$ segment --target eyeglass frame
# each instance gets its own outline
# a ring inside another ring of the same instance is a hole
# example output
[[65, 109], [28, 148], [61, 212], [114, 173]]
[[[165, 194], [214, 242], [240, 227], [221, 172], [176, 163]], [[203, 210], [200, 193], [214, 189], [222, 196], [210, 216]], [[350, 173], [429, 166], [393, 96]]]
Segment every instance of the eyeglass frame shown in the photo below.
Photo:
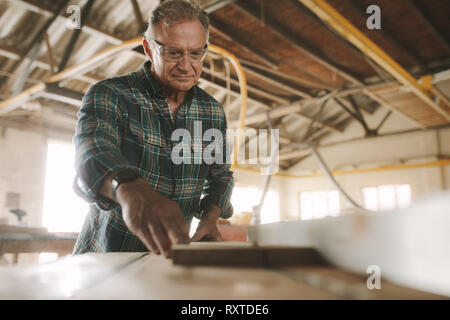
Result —
[[[180, 48], [167, 47], [159, 43], [156, 39], [152, 38], [151, 37], [151, 41], [156, 45], [161, 56], [169, 61], [176, 62], [186, 55], [187, 55], [190, 61], [196, 63], [202, 62], [205, 58], [208, 50], [208, 44], [206, 43], [204, 47], [190, 50], [187, 51], [179, 49]], [[168, 49], [177, 50], [183, 54], [183, 55], [176, 59], [172, 59], [166, 56], [163, 50], [170, 50]], [[197, 50], [202, 50], [203, 54], [201, 58], [197, 61], [192, 59], [190, 53]]]

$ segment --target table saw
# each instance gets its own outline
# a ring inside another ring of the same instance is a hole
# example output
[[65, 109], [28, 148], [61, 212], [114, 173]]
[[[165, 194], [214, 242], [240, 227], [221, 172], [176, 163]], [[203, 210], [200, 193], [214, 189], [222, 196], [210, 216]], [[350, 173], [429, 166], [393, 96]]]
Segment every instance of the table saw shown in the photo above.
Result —
[[[372, 214], [354, 213], [331, 218], [306, 221], [295, 221], [269, 224], [248, 228], [249, 243], [198, 243], [174, 246], [172, 260], [149, 253], [92, 253], [61, 258], [53, 262], [38, 265], [8, 266], [0, 268], [0, 299], [111, 299], [234, 300], [367, 299], [448, 299], [450, 295], [450, 228], [450, 197], [448, 192], [418, 203], [406, 209]], [[376, 266], [380, 269], [381, 288], [370, 287], [368, 281], [372, 274], [367, 272], [369, 266]], [[253, 263], [237, 263], [229, 262], [238, 256], [238, 250], [241, 258]], [[188, 250], [198, 257], [186, 260]], [[253, 254], [242, 255], [247, 251]], [[228, 258], [223, 259], [225, 252]]]

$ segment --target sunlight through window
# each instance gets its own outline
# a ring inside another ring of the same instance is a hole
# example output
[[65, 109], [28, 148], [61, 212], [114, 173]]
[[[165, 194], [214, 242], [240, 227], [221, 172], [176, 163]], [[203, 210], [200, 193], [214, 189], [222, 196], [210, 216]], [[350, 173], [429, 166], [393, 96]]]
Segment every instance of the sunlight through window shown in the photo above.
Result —
[[[88, 204], [78, 197], [73, 190], [72, 185], [75, 174], [74, 163], [74, 146], [70, 144], [61, 142], [49, 142], [48, 146], [45, 185], [44, 201], [42, 221], [43, 226], [51, 232], [80, 232], [83, 223], [88, 210]], [[55, 254], [42, 253], [40, 257], [40, 262], [46, 262], [55, 259]]]
[[340, 208], [339, 199], [339, 194], [337, 190], [320, 190], [322, 191], [300, 192], [300, 201], [301, 219], [305, 220], [323, 218], [327, 216], [338, 216]]
[[[231, 199], [235, 214], [238, 214], [242, 212], [253, 212], [253, 206], [258, 205], [261, 199], [262, 194], [262, 190], [258, 188], [252, 187], [234, 187]], [[266, 194], [262, 210], [261, 211], [261, 224], [276, 222], [280, 221], [279, 202], [279, 197], [277, 191], [268, 191]]]
[[375, 187], [366, 187], [362, 189], [363, 196], [364, 200], [364, 205], [367, 209], [376, 211], [379, 210], [391, 210], [397, 208], [401, 208], [406, 207], [410, 204], [411, 200], [411, 186], [408, 184], [403, 184], [401, 185], [382, 185]]

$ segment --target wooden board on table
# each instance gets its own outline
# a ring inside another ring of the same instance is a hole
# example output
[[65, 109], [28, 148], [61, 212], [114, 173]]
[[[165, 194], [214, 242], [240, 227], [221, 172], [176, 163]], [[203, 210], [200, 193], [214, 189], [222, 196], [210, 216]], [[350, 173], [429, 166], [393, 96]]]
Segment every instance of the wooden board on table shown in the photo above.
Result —
[[174, 245], [172, 252], [172, 260], [175, 265], [184, 265], [223, 266], [246, 266], [275, 267], [300, 265], [325, 265], [325, 261], [315, 249], [310, 247], [285, 246], [263, 245], [254, 245], [253, 243], [233, 242], [195, 242], [188, 244]]
[[315, 288], [303, 282], [294, 280], [275, 269], [256, 267], [230, 266], [193, 266], [173, 265], [170, 260], [150, 253], [137, 260], [125, 268], [102, 281], [88, 290], [82, 291], [74, 296], [78, 299], [125, 299], [138, 300], [142, 299], [175, 300], [287, 300], [311, 299], [332, 300], [341, 298], [325, 290]]

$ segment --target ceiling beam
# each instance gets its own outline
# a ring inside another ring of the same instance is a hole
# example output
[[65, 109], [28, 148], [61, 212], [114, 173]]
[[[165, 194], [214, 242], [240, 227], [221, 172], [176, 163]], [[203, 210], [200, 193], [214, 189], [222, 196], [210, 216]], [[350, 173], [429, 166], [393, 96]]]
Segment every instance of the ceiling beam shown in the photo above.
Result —
[[[84, 26], [83, 31], [91, 35], [101, 37], [105, 41], [113, 45], [117, 45], [129, 39], [122, 38], [110, 33], [95, 26], [87, 22]], [[37, 4], [36, 1], [26, 0], [6, 0], [12, 3], [25, 9], [44, 16], [48, 17], [52, 15], [51, 7], [41, 3]], [[216, 10], [235, 1], [229, 0], [223, 0], [215, 6], [211, 6], [207, 8], [209, 14]], [[66, 19], [66, 15], [61, 14], [56, 18], [61, 19]]]
[[358, 56], [371, 66], [378, 74], [384, 71], [375, 64], [371, 63], [371, 60], [367, 58], [367, 56], [346, 40], [341, 36], [335, 32], [325, 23], [321, 20], [313, 13], [301, 3], [297, 0], [291, 0], [291, 3], [299, 9], [308, 19], [314, 23], [318, 24], [322, 29], [327, 31], [329, 35], [330, 35], [338, 41], [348, 49]]
[[[354, 75], [349, 71], [338, 65], [336, 63], [325, 57], [315, 48], [305, 41], [300, 39], [299, 37], [269, 18], [267, 16], [264, 21], [264, 26], [271, 30], [275, 34], [288, 40], [293, 47], [316, 62], [330, 70], [346, 80], [354, 84], [363, 85], [362, 81], [358, 79], [358, 77]], [[243, 1], [232, 4], [242, 12], [254, 19], [260, 21], [260, 14], [253, 8]]]
[[[302, 109], [301, 105], [290, 105], [292, 106], [277, 107], [277, 108], [270, 111], [269, 112], [268, 110], [270, 119], [275, 119], [292, 113], [296, 113], [301, 111]], [[250, 125], [261, 122], [267, 120], [267, 114], [266, 112], [255, 115], [247, 116], [245, 121], [245, 125]], [[234, 120], [236, 121], [230, 121], [230, 127], [235, 128], [239, 127], [239, 120]]]
[[[23, 62], [28, 56], [30, 52], [32, 52], [32, 61], [36, 58], [39, 53], [41, 45], [44, 39], [44, 35], [51, 26], [55, 21], [59, 15], [65, 8], [69, 0], [65, 0], [61, 2], [51, 16], [38, 31], [36, 35], [32, 38], [31, 43], [28, 44], [25, 49], [18, 61], [14, 62], [10, 71], [12, 73], [19, 72], [19, 68], [23, 67]], [[27, 73], [31, 72], [31, 66], [32, 62], [26, 67], [25, 71], [20, 70], [20, 73], [24, 75], [17, 85], [14, 81], [0, 81], [0, 85], [2, 86], [2, 90], [7, 90], [12, 87], [16, 87], [12, 89], [14, 95], [22, 91], [24, 82], [28, 75]]]
[[261, 79], [266, 82], [270, 83], [272, 85], [284, 90], [301, 97], [306, 99], [310, 99], [313, 98], [310, 93], [306, 93], [306, 89], [302, 88], [301, 90], [292, 86], [281, 80], [272, 78], [261, 73], [244, 65], [244, 67], [243, 65], [244, 72], [249, 73], [248, 74]]
[[348, 97], [352, 106], [354, 110], [354, 111], [350, 110], [350, 108], [345, 105], [339, 98], [335, 98], [334, 100], [352, 117], [358, 121], [362, 126], [365, 132], [365, 136], [370, 136], [374, 134], [376, 132], [374, 132], [370, 129], [369, 128], [362, 114], [359, 109], [359, 108], [351, 95], [348, 96]]
[[[221, 37], [230, 42], [237, 44], [242, 49], [248, 53], [258, 58], [262, 62], [269, 66], [270, 68], [275, 69], [279, 66], [273, 59], [269, 57], [262, 51], [256, 48], [249, 46], [247, 41], [239, 37], [239, 33], [234, 30], [230, 30], [230, 28], [226, 26], [221, 22], [216, 19], [214, 19], [209, 27], [212, 32], [217, 34]], [[239, 57], [239, 54], [236, 55]]]
[[[106, 30], [102, 30], [93, 25], [87, 22], [84, 26], [83, 31], [90, 35], [99, 37], [103, 40], [109, 43], [114, 45], [118, 45], [127, 39], [120, 38], [107, 32]], [[46, 17], [53, 15], [50, 7], [40, 3], [38, 5], [35, 1], [25, 0], [7, 0], [10, 2], [25, 9], [42, 15]], [[65, 20], [66, 16], [62, 13], [56, 18], [59, 20]]]
[[[204, 84], [204, 85], [213, 87], [213, 88], [221, 90], [225, 90], [230, 94], [238, 99], [239, 99], [239, 104], [241, 103], [240, 101], [241, 95], [240, 93], [236, 91], [231, 89], [229, 90], [225, 87], [205, 78], [200, 78], [199, 81], [200, 84]], [[258, 100], [250, 97], [249, 98], [248, 96], [247, 101], [252, 103], [266, 110], [271, 110], [272, 108], [264, 102]]]
[[320, 18], [328, 23], [330, 26], [363, 52], [402, 84], [407, 85], [415, 95], [432, 109], [433, 109], [447, 120], [450, 120], [450, 115], [441, 104], [434, 101], [429, 91], [422, 85], [407, 71], [395, 61], [383, 50], [359, 30], [324, 0], [299, 0]]
[[137, 0], [130, 0], [132, 5], [137, 24], [138, 34], [137, 36], [139, 36], [147, 29], [147, 25], [144, 20], [138, 3]]
[[225, 111], [226, 109], [227, 113], [230, 113], [234, 111], [234, 109], [238, 108], [241, 104], [241, 98], [239, 97], [235, 97], [235, 100], [229, 104], [230, 105], [225, 106]]
[[[8, 47], [0, 46], [0, 56], [2, 56], [12, 60], [19, 60], [22, 55], [18, 51]], [[104, 79], [97, 75], [90, 73], [86, 73], [83, 75], [77, 75], [73, 78], [90, 84], [93, 84]], [[41, 68], [39, 69], [47, 70], [51, 71], [51, 64], [48, 60], [37, 58], [34, 62], [35, 66]], [[27, 60], [28, 58], [24, 59]]]
[[[246, 59], [240, 59], [240, 62], [245, 71], [249, 69], [253, 71], [256, 69], [260, 71], [263, 71], [271, 75], [276, 76], [285, 80], [295, 82], [300, 85], [320, 89], [333, 90], [337, 88], [330, 86], [326, 84], [318, 81], [314, 81], [289, 75], [284, 72], [278, 70], [270, 69], [266, 67], [248, 60]], [[262, 74], [261, 72], [258, 73]]]
[[370, 89], [365, 89], [367, 90], [363, 90], [363, 93], [381, 105], [393, 111], [398, 115], [402, 116], [403, 118], [407, 120], [415, 126], [418, 127], [422, 128], [426, 128], [427, 127], [416, 120], [409, 117], [404, 114], [397, 109], [393, 107], [390, 103], [383, 98], [370, 91]]
[[[382, 134], [375, 136], [364, 137], [354, 138], [333, 142], [322, 144], [317, 145], [317, 148], [325, 148], [342, 145], [363, 140], [366, 141], [369, 139], [376, 139], [384, 137], [388, 137], [392, 136], [401, 135], [418, 132], [429, 132], [436, 131], [450, 127], [450, 123], [445, 125], [441, 125], [424, 129], [419, 128], [396, 131]], [[283, 155], [283, 159], [286, 160], [302, 156], [307, 157], [311, 154], [306, 148], [302, 150], [292, 151], [291, 153], [285, 152], [287, 153]], [[304, 160], [305, 159], [296, 162], [289, 166], [290, 167], [295, 165]], [[295, 145], [295, 141], [293, 144]]]
[[64, 88], [60, 87], [55, 84], [46, 84], [45, 90], [41, 95], [46, 98], [53, 100], [80, 107], [82, 103], [83, 93]]
[[310, 116], [304, 113], [295, 113], [294, 116], [297, 116], [302, 118], [310, 122], [316, 121], [315, 122], [314, 126], [319, 126], [324, 127], [334, 132], [338, 133], [342, 133], [344, 131], [332, 125], [319, 120], [315, 120], [313, 116]]
[[63, 56], [61, 60], [58, 68], [58, 72], [60, 72], [65, 69], [70, 58], [74, 50], [74, 48], [78, 40], [82, 30], [94, 3], [94, 0], [89, 0], [83, 8], [80, 20], [80, 26], [74, 30], [71, 38], [65, 49]]
[[121, 45], [106, 49], [77, 65], [68, 68], [58, 73], [51, 76], [43, 82], [37, 84], [31, 87], [19, 94], [4, 101], [0, 102], [0, 114], [3, 114], [15, 109], [25, 102], [41, 94], [45, 89], [47, 83], [58, 83], [62, 81], [73, 77], [79, 74], [86, 73], [91, 69], [98, 66], [100, 63], [104, 63], [108, 59], [117, 54], [126, 50], [130, 50], [134, 48], [138, 45], [141, 45], [139, 39], [132, 39], [121, 44]]
[[202, 9], [209, 14], [226, 6], [238, 0], [217, 0], [216, 2], [207, 6]]
[[[271, 77], [263, 73], [245, 65], [246, 63], [240, 60], [243, 70], [248, 74], [258, 78], [275, 86], [279, 88], [289, 92], [306, 99], [311, 99], [313, 98], [307, 88], [300, 88], [292, 85], [282, 80]], [[213, 53], [208, 53], [213, 57], [218, 58], [222, 58], [222, 57]]]
[[[30, 44], [28, 44], [23, 55], [19, 61], [17, 63], [19, 65], [28, 54], [35, 46], [36, 45], [43, 40], [44, 35], [50, 27], [60, 15], [66, 7], [70, 0], [65, 0], [63, 1], [62, 1], [54, 12], [49, 12], [53, 14], [52, 15], [50, 19], [48, 19], [35, 36], [32, 40]], [[16, 4], [20, 1], [8, 0], [11, 2]]]
[[[233, 95], [236, 98], [226, 109], [227, 112], [231, 112], [231, 111], [239, 106], [241, 102], [240, 99], [240, 93], [233, 90], [229, 90], [225, 87], [204, 78], [202, 78], [198, 81], [200, 82], [220, 90], [227, 90], [229, 94]], [[322, 121], [316, 121], [316, 125], [324, 127], [328, 129], [335, 132], [342, 133], [342, 130], [330, 124], [326, 123]], [[266, 110], [270, 110], [273, 108], [265, 103], [265, 102], [254, 99], [249, 97], [248, 101]], [[293, 113], [291, 112], [292, 115], [298, 116], [308, 121], [312, 121], [315, 119], [308, 115], [301, 112], [297, 112]]]
[[[386, 24], [384, 24], [382, 29], [383, 39], [396, 49], [403, 56], [408, 58], [408, 60], [417, 66], [422, 70], [426, 70], [426, 66], [424, 61], [416, 54], [414, 49], [407, 47], [403, 44], [397, 39], [393, 37], [394, 32], [393, 32], [386, 27]], [[361, 1], [350, 0], [345, 2], [347, 4], [362, 17], [366, 17], [366, 8]]]
[[[260, 89], [251, 85], [247, 85], [247, 87], [248, 91], [265, 98], [280, 103], [287, 104], [291, 102], [287, 99], [280, 97], [265, 90]], [[215, 78], [219, 78], [220, 80], [227, 81], [226, 76], [223, 74], [219, 72], [214, 71], [209, 68], [203, 68], [203, 72], [207, 73], [211, 76]], [[230, 83], [237, 87], [239, 87], [239, 81], [235, 79], [230, 77]]]

